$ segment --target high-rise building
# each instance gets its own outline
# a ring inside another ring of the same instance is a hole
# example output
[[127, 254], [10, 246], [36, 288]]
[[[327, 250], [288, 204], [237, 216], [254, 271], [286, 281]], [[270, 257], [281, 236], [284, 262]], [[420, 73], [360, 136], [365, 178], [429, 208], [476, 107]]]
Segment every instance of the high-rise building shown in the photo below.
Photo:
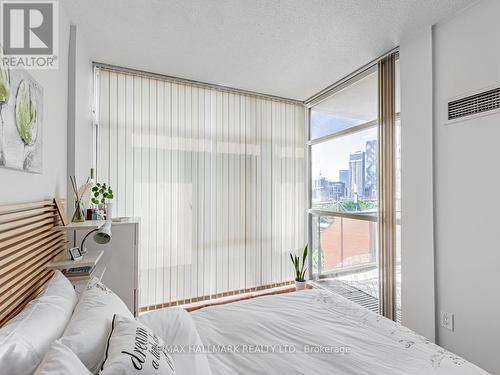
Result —
[[328, 181], [320, 172], [319, 174], [319, 178], [314, 181], [313, 192], [313, 198], [314, 200], [324, 202], [322, 201], [327, 201], [329, 196], [328, 187]]
[[370, 199], [377, 199], [377, 151], [377, 140], [366, 141], [365, 158], [365, 187], [364, 194], [365, 198]]
[[361, 151], [358, 151], [350, 155], [349, 167], [350, 177], [349, 186], [351, 195], [354, 196], [355, 194], [359, 197], [364, 197], [365, 179], [365, 153]]
[[339, 170], [339, 181], [343, 183], [344, 185], [344, 194], [342, 194], [346, 197], [348, 197], [350, 196], [349, 189], [350, 183], [349, 170]]
[[330, 200], [337, 201], [344, 197], [345, 195], [345, 185], [343, 182], [333, 181], [329, 181], [328, 187], [329, 199]]
[[320, 202], [338, 201], [345, 196], [345, 184], [341, 182], [329, 180], [320, 173], [318, 179], [314, 180], [314, 184], [312, 189], [313, 195], [313, 200]]

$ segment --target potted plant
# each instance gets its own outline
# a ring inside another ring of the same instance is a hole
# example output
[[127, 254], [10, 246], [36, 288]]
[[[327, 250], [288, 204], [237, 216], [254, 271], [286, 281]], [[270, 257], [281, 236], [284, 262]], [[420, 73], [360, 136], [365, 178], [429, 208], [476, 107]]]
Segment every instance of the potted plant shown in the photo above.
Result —
[[290, 254], [291, 259], [294, 266], [295, 272], [295, 285], [297, 291], [305, 289], [306, 283], [305, 278], [305, 274], [306, 270], [305, 263], [307, 257], [308, 249], [308, 245], [306, 245], [303, 251], [302, 258], [302, 266], [300, 263], [300, 257], [291, 253]]
[[97, 183], [92, 189], [92, 195], [91, 202], [98, 206], [99, 210], [105, 211], [106, 219], [111, 219], [113, 212], [113, 205], [111, 201], [114, 197], [111, 187], [104, 183]]

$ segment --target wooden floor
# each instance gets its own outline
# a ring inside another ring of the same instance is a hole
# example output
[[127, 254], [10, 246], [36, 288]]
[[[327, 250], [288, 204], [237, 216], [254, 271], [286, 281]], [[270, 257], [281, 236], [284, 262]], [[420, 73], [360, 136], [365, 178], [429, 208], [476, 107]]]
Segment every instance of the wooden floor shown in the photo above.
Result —
[[[275, 295], [293, 292], [296, 290], [294, 285], [285, 287], [269, 289], [258, 292], [232, 296], [213, 300], [211, 300], [200, 303], [182, 306], [186, 311], [190, 312], [198, 310], [203, 308], [226, 304], [249, 299], [261, 297], [262, 296]], [[308, 290], [313, 286], [307, 285]]]

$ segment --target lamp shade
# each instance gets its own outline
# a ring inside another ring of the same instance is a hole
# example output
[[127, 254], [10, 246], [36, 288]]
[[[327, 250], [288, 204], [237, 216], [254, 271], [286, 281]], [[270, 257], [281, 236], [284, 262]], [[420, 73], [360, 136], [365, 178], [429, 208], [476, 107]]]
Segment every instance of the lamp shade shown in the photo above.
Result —
[[103, 226], [98, 229], [94, 235], [94, 241], [98, 244], [102, 244], [100, 245], [106, 244], [110, 242], [112, 237], [111, 226], [111, 220], [107, 220]]

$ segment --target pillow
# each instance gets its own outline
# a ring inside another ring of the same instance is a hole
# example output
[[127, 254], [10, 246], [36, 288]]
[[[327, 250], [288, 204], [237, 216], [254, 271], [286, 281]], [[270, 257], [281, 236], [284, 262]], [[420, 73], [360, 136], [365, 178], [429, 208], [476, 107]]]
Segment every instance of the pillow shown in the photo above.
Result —
[[154, 332], [165, 341], [165, 343], [173, 348], [178, 347], [192, 347], [194, 350], [179, 351], [173, 350], [171, 354], [175, 365], [176, 373], [181, 374], [198, 375], [196, 374], [210, 375], [211, 373], [207, 355], [203, 350], [203, 343], [199, 335], [194, 322], [190, 313], [183, 309], [173, 307], [154, 311], [140, 316], [138, 320]]
[[113, 319], [111, 332], [108, 339], [106, 350], [106, 356], [100, 374], [103, 375], [112, 375], [121, 374], [126, 375], [139, 373], [145, 375], [175, 375], [174, 364], [172, 358], [166, 349], [165, 343], [148, 328], [135, 320], [123, 317], [119, 315], [115, 315]]
[[31, 375], [39, 364], [52, 342], [61, 336], [70, 318], [77, 301], [77, 296], [71, 283], [61, 272], [55, 271], [44, 292], [36, 298], [29, 302], [21, 312], [0, 329], [0, 373], [22, 375], [27, 374]]
[[45, 356], [33, 375], [58, 375], [62, 374], [81, 375], [92, 375], [79, 359], [69, 348], [57, 341], [55, 341], [50, 347]]
[[71, 318], [61, 339], [61, 342], [73, 351], [87, 368], [93, 373], [97, 373], [103, 360], [106, 343], [114, 314], [119, 314], [130, 318], [134, 318], [122, 300], [109, 289], [101, 283], [95, 278], [89, 282], [86, 288], [82, 293]]

